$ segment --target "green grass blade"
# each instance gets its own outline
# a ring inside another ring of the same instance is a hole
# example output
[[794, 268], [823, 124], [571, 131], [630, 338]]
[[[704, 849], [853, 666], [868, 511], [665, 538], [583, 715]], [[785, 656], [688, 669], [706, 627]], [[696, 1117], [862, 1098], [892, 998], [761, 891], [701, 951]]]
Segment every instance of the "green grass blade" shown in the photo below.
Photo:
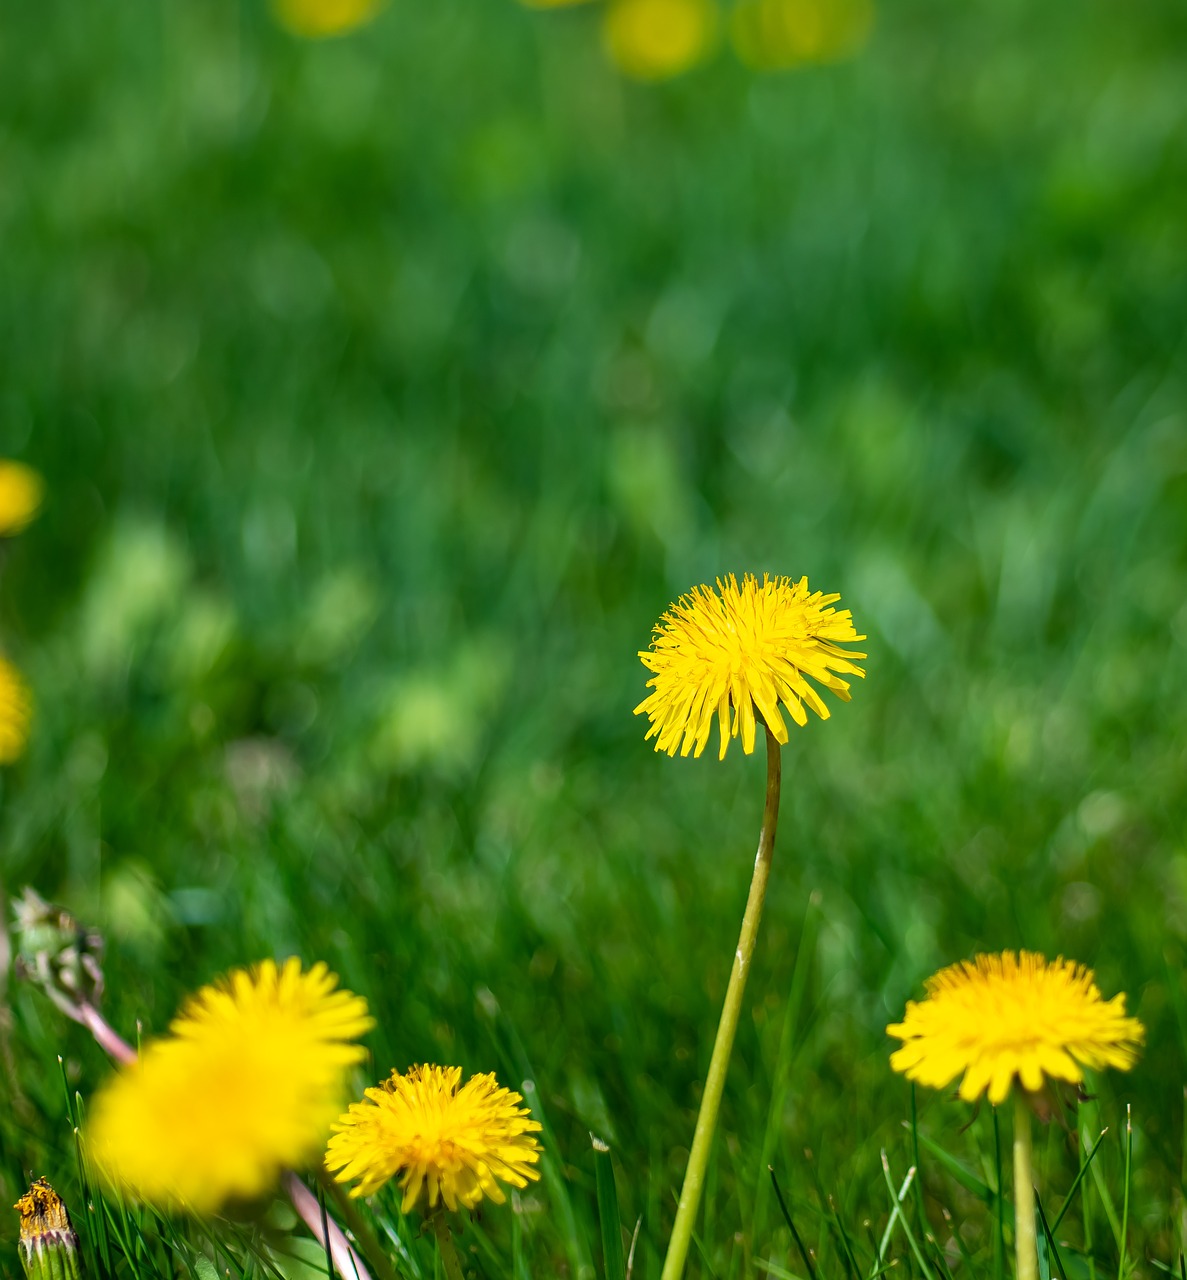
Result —
[[594, 1157], [597, 1200], [601, 1231], [605, 1280], [625, 1280], [626, 1275], [623, 1251], [621, 1220], [610, 1149], [605, 1142], [591, 1135]]
[[1060, 1210], [1051, 1226], [1052, 1236], [1057, 1231], [1073, 1201], [1074, 1197], [1099, 1150], [1108, 1128], [1102, 1130], [1087, 1157], [1082, 1163]]
[[893, 1212], [898, 1215], [898, 1219], [921, 1272], [926, 1280], [936, 1280], [924, 1256], [906, 1215], [901, 1212], [903, 1200], [909, 1188], [909, 1183], [915, 1170], [911, 1169], [898, 1196], [896, 1196], [890, 1172], [888, 1157], [884, 1150], [881, 1155], [884, 1178], [894, 1206]]

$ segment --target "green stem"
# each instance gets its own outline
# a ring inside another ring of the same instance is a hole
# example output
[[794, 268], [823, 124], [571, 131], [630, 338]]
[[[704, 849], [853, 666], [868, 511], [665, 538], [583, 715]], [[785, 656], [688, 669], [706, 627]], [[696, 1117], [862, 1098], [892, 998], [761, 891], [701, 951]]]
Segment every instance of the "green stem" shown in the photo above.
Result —
[[780, 746], [766, 727], [767, 771], [765, 806], [754, 870], [738, 943], [708, 1071], [678, 1209], [660, 1280], [681, 1280], [699, 1204], [729, 1062], [765, 898], [777, 826], [780, 791]]
[[375, 1234], [361, 1216], [354, 1201], [347, 1196], [341, 1184], [322, 1168], [317, 1170], [318, 1181], [329, 1194], [379, 1280], [399, 1280], [398, 1274]]
[[447, 1280], [464, 1280], [461, 1265], [444, 1212], [439, 1210], [432, 1215], [432, 1222]]
[[1014, 1137], [1015, 1247], [1017, 1280], [1036, 1280], [1037, 1266], [1037, 1253], [1034, 1203], [1035, 1195], [1032, 1164], [1031, 1112], [1024, 1090], [1018, 1084], [1015, 1088]]

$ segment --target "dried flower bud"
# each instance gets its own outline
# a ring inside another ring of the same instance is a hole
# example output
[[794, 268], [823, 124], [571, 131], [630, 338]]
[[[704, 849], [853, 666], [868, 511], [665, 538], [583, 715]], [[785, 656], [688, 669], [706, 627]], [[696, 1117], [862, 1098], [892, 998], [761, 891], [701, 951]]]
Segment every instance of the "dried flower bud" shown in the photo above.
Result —
[[14, 1206], [20, 1215], [19, 1248], [22, 1263], [29, 1280], [80, 1280], [81, 1274], [78, 1238], [72, 1226], [65, 1204], [44, 1178], [39, 1178]]

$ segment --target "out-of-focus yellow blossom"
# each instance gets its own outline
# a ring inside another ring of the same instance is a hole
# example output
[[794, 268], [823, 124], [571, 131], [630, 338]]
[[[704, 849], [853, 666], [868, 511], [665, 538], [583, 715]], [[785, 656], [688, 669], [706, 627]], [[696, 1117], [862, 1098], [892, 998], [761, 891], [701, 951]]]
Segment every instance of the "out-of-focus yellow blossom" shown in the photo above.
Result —
[[0, 459], [0, 536], [9, 536], [22, 532], [38, 514], [44, 495], [44, 484], [40, 475], [30, 467], [15, 461]]
[[590, 2], [588, 0], [520, 0], [521, 4], [531, 8], [547, 9], [572, 7]]
[[346, 34], [372, 20], [384, 6], [385, 0], [272, 0], [273, 11], [280, 23], [297, 36], [313, 39], [327, 38]]
[[14, 666], [0, 657], [0, 764], [11, 764], [23, 754], [28, 739], [33, 707], [31, 694], [23, 678]]
[[611, 0], [603, 18], [603, 41], [608, 57], [624, 74], [643, 81], [659, 81], [679, 75], [704, 60], [714, 47], [718, 22], [718, 10], [713, 0]]
[[775, 71], [807, 63], [837, 61], [857, 51], [867, 40], [873, 21], [872, 0], [740, 0], [731, 13], [730, 34], [735, 50], [742, 61], [756, 70]]
[[270, 959], [250, 970], [238, 970], [196, 993], [170, 1027], [171, 1034], [146, 1045], [139, 1059], [121, 1070], [94, 1098], [86, 1133], [90, 1153], [109, 1184], [159, 1208], [182, 1208], [201, 1215], [217, 1211], [228, 1199], [257, 1197], [269, 1190], [285, 1168], [299, 1168], [316, 1158], [341, 1107], [346, 1074], [366, 1053], [354, 1040], [373, 1026], [363, 999], [337, 987], [337, 979], [322, 962], [303, 973], [300, 961], [292, 957], [279, 967]]

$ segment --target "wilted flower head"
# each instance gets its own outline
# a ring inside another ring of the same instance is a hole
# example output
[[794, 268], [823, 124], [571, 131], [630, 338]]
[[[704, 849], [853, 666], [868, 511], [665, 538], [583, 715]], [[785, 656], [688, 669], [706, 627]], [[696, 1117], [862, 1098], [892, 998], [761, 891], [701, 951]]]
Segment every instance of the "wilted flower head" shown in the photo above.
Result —
[[716, 717], [720, 738], [720, 757], [724, 759], [730, 737], [740, 737], [747, 755], [755, 748], [756, 710], [779, 743], [789, 738], [779, 707], [781, 702], [799, 726], [808, 723], [804, 703], [824, 720], [831, 712], [808, 678], [848, 702], [850, 685], [835, 673], [865, 676], [853, 660], [867, 655], [842, 649], [841, 644], [865, 639], [854, 630], [851, 613], [829, 608], [840, 596], [809, 592], [806, 579], [764, 577], [762, 584], [748, 573], [740, 586], [733, 575], [717, 582], [717, 590], [699, 585], [672, 606], [655, 627], [650, 649], [638, 655], [654, 675], [647, 685], [653, 692], [635, 708], [635, 714], [646, 713], [651, 721], [646, 738], [656, 738], [656, 751], [701, 756]]
[[337, 988], [337, 978], [320, 962], [304, 973], [299, 960], [291, 957], [280, 967], [268, 959], [251, 970], [237, 970], [193, 996], [170, 1027], [170, 1035], [147, 1044], [138, 1060], [121, 1070], [94, 1099], [86, 1135], [91, 1155], [107, 1180], [126, 1193], [160, 1207], [180, 1207], [199, 1214], [213, 1212], [230, 1199], [255, 1197], [269, 1191], [284, 1168], [298, 1168], [315, 1159], [341, 1106], [347, 1069], [362, 1059], [366, 1051], [353, 1041], [373, 1026], [362, 998]]
[[32, 717], [33, 703], [30, 691], [19, 671], [5, 659], [0, 658], [0, 764], [10, 764], [20, 758], [27, 744]]
[[991, 1104], [1003, 1103], [1015, 1078], [1029, 1093], [1041, 1090], [1045, 1078], [1079, 1084], [1083, 1079], [1083, 1068], [1131, 1068], [1145, 1033], [1141, 1023], [1125, 1014], [1125, 995], [1104, 1001], [1089, 969], [1061, 957], [1051, 964], [1038, 954], [1005, 952], [998, 955], [983, 955], [945, 968], [927, 981], [927, 1000], [908, 1003], [903, 1022], [886, 1027], [889, 1034], [905, 1042], [891, 1057], [892, 1068], [929, 1087], [942, 1088], [964, 1072], [959, 1097], [973, 1101], [987, 1089]]
[[64, 1203], [43, 1176], [33, 1183], [27, 1192], [19, 1198], [14, 1207], [19, 1215], [19, 1247], [21, 1259], [29, 1280], [78, 1280], [80, 1272], [78, 1256], [79, 1243]]
[[20, 977], [37, 984], [63, 1012], [79, 1021], [79, 1008], [85, 1004], [97, 1008], [102, 998], [104, 981], [102, 968], [103, 938], [96, 930], [84, 927], [65, 908], [44, 901], [31, 887], [27, 887], [22, 896], [13, 903], [16, 952], [15, 970]]
[[44, 484], [40, 475], [30, 467], [15, 461], [0, 459], [0, 536], [10, 536], [21, 532], [32, 522], [40, 508], [44, 493]]
[[406, 1076], [395, 1071], [378, 1087], [365, 1090], [365, 1102], [353, 1104], [338, 1120], [326, 1154], [326, 1164], [340, 1182], [359, 1181], [351, 1196], [369, 1195], [397, 1175], [403, 1192], [402, 1212], [406, 1213], [419, 1203], [430, 1211], [442, 1203], [450, 1210], [475, 1207], [485, 1196], [500, 1204], [505, 1198], [499, 1182], [521, 1188], [537, 1178], [540, 1146], [533, 1134], [542, 1128], [521, 1105], [523, 1096], [498, 1085], [493, 1073], [474, 1076], [461, 1088], [461, 1068], [424, 1065], [411, 1068]]

